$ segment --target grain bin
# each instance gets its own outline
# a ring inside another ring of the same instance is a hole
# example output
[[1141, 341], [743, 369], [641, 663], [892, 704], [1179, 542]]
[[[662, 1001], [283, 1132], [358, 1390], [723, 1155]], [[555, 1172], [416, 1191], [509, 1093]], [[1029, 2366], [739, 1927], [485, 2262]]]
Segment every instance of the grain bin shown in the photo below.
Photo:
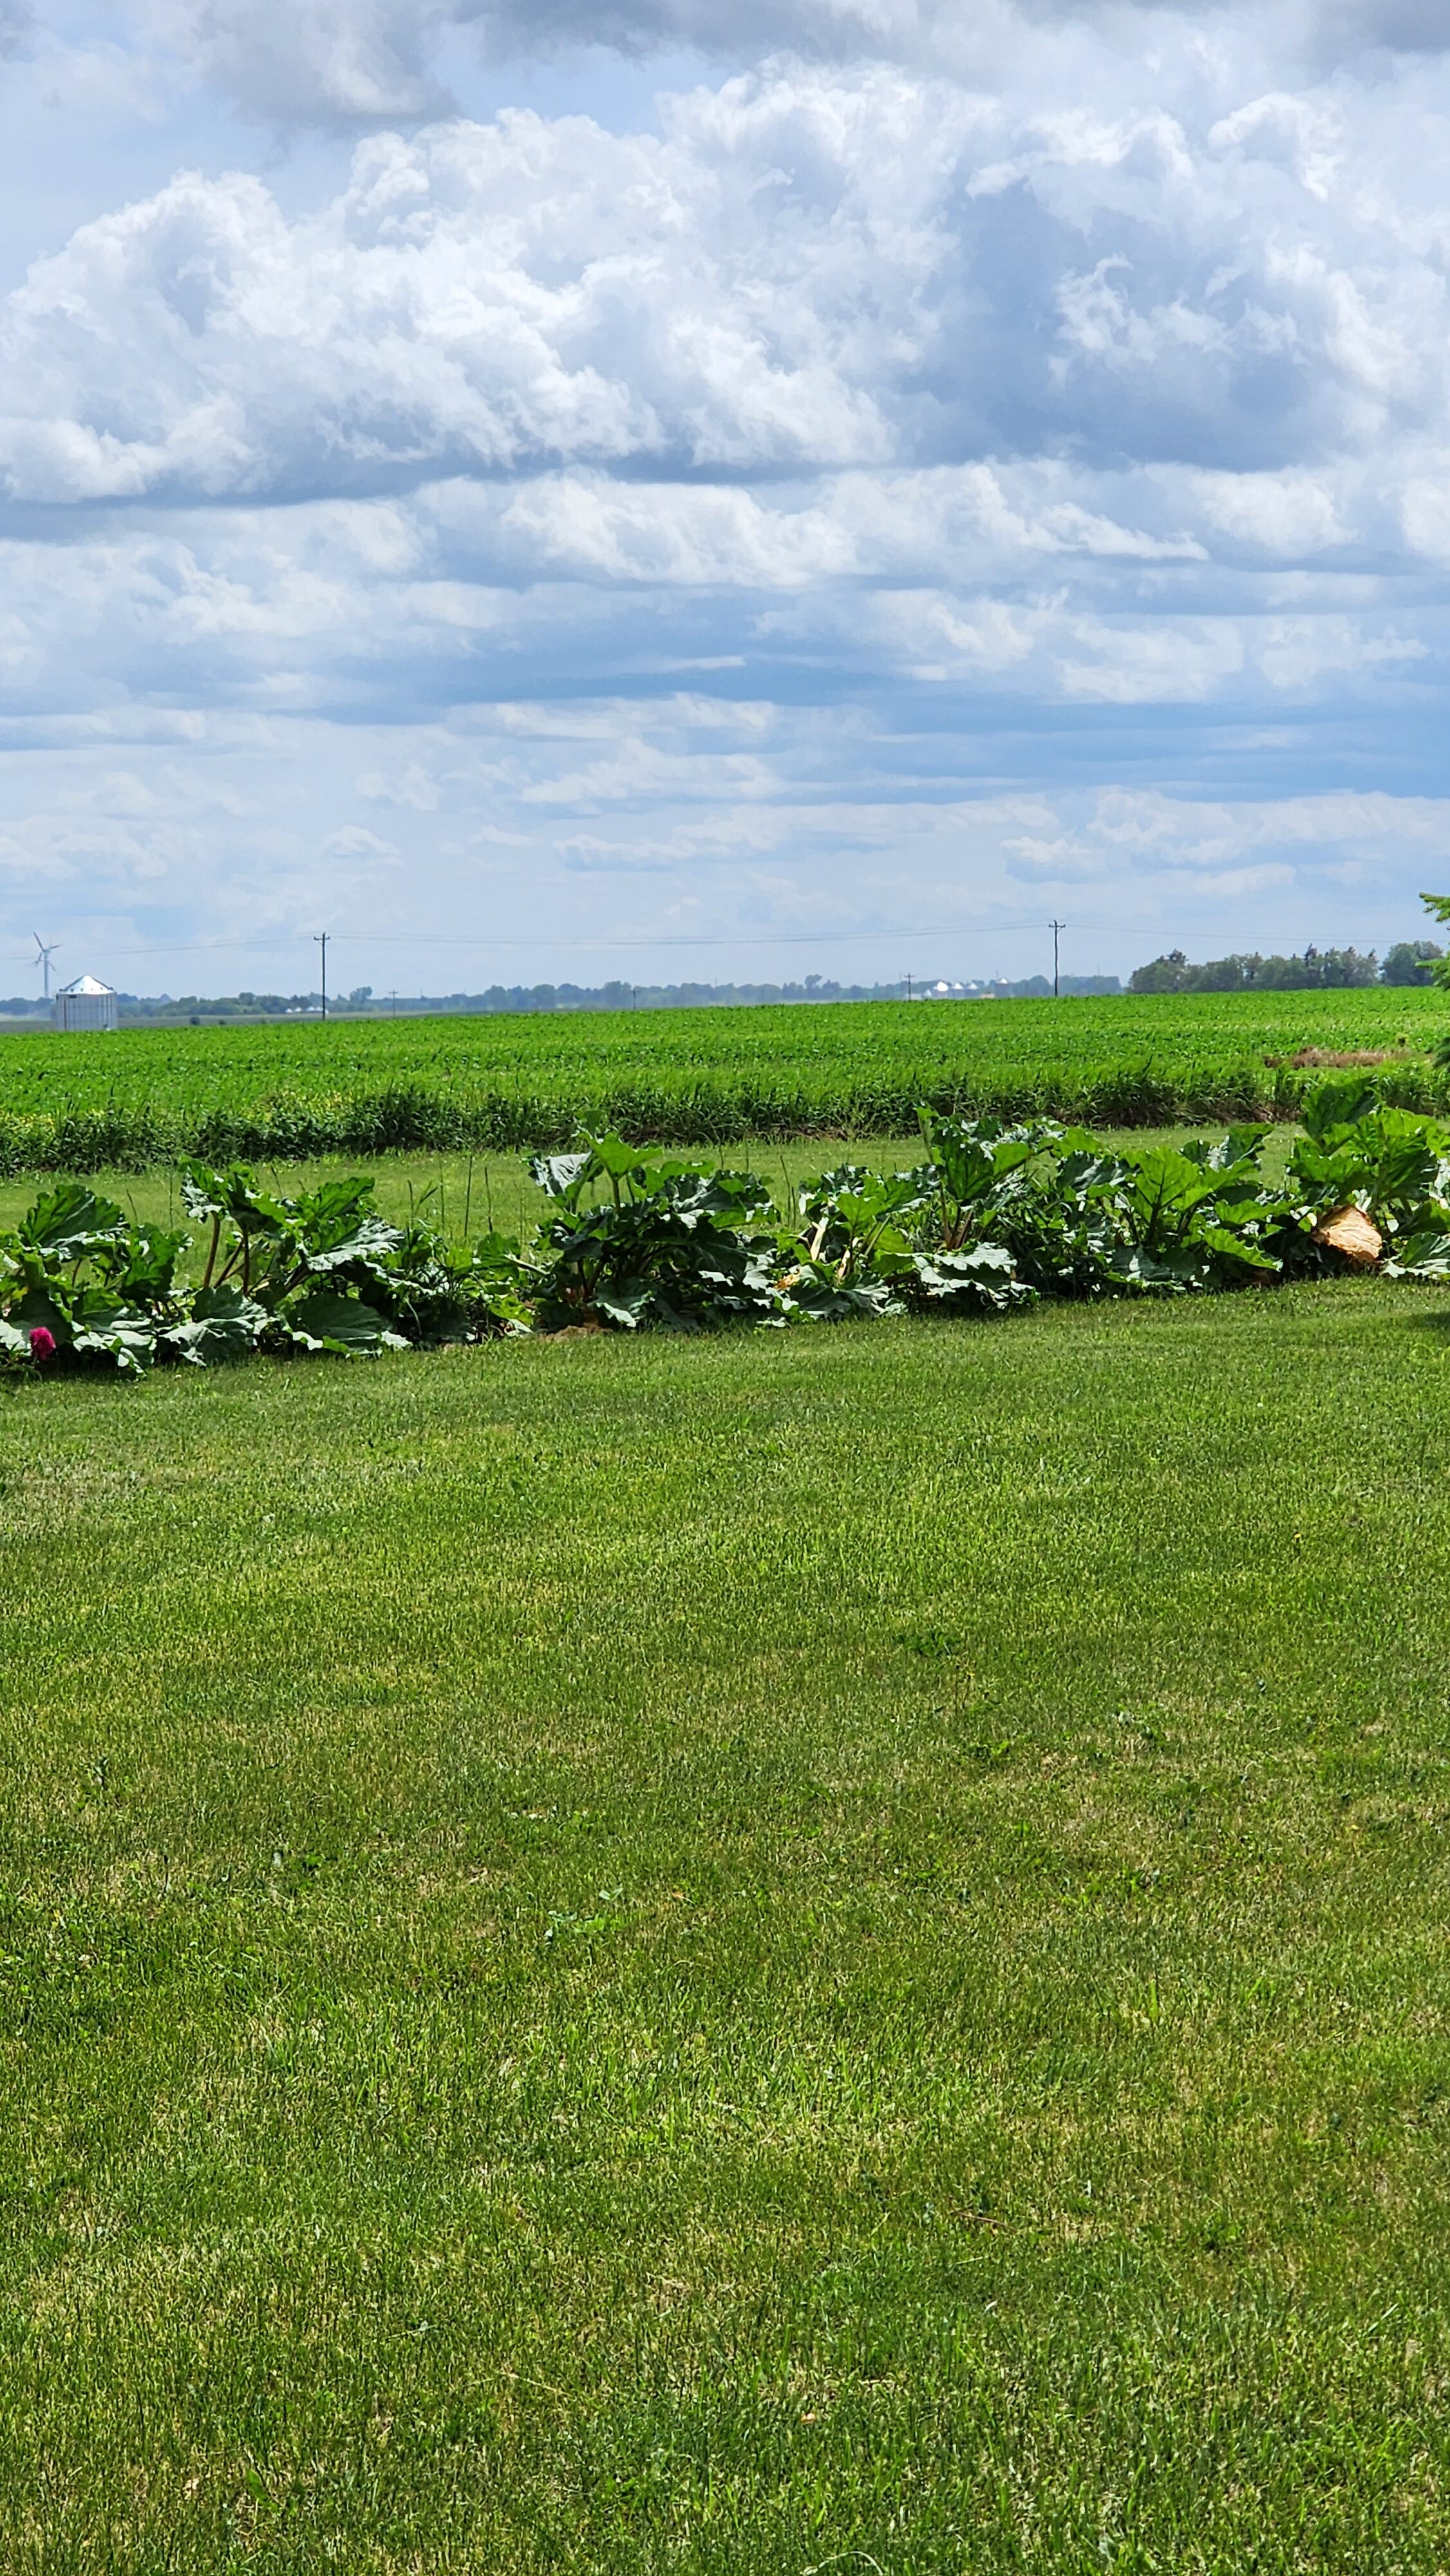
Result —
[[119, 1022], [119, 999], [114, 989], [88, 975], [83, 975], [57, 993], [54, 1000], [53, 1013], [57, 1028], [68, 1031], [116, 1030]]

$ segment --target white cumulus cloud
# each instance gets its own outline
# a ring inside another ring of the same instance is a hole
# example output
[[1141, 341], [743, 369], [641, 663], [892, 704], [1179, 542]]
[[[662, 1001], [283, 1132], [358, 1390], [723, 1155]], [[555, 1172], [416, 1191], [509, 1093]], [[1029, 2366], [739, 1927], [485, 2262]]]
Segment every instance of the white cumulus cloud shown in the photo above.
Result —
[[[135, 27], [245, 109], [273, 120], [373, 121], [435, 114], [447, 95], [439, 57], [460, 38], [483, 62], [558, 55], [586, 47], [639, 56], [687, 51], [732, 64], [790, 52], [805, 60], [888, 59], [977, 81], [1001, 74], [1025, 45], [1095, 35], [1125, 53], [1196, 41], [1205, 55], [1220, 50], [1325, 66], [1381, 49], [1415, 54], [1443, 51], [1450, 41], [1441, 0], [1280, 0], [1269, 16], [1236, 0], [1174, 8], [1152, 0], [941, 0], [294, 0], [284, 10], [273, 0], [132, 0], [127, 14]], [[19, 25], [21, 0], [8, 0]]]
[[[1243, 533], [1292, 507], [1302, 529], [1310, 479], [1338, 454], [1366, 454], [1439, 421], [1450, 389], [1450, 289], [1423, 176], [1395, 169], [1393, 130], [1371, 119], [1331, 200], [1285, 155], [1249, 156], [1166, 115], [1030, 112], [879, 66], [855, 73], [775, 72], [674, 101], [661, 134], [612, 135], [588, 120], [521, 113], [372, 138], [358, 148], [347, 187], [315, 215], [289, 219], [260, 177], [190, 175], [75, 232], [0, 308], [0, 471], [15, 500], [55, 503], [381, 492], [448, 475], [511, 476], [559, 463], [713, 477], [1074, 455], [1102, 471], [1121, 458], [1196, 466], [1205, 509]], [[943, 499], [1042, 551], [1191, 555], [1192, 531], [1126, 525], [1060, 481], [1019, 527], [1021, 503], [988, 472]], [[640, 539], [574, 494], [575, 544], [637, 555]], [[1012, 186], [979, 186], [1011, 145]], [[1236, 504], [1224, 476], [1259, 477]], [[1450, 96], [1434, 133], [1450, 142]]]
[[[359, 914], [435, 886], [597, 932], [619, 887], [690, 906], [675, 925], [827, 924], [1061, 901], [1112, 910], [1114, 885], [1165, 903], [1180, 882], [1227, 906], [1322, 903], [1316, 937], [1375, 928], [1327, 907], [1434, 868], [1424, 784], [1445, 677], [1450, 536], [1450, 70], [1424, 11], [1275, 0], [1259, 12], [880, 0], [537, 7], [159, 0], [112, 22], [154, 50], [125, 100], [187, 98], [186, 149], [64, 223], [0, 302], [0, 744], [23, 757], [0, 782], [0, 831], [67, 883], [186, 901], [210, 877], [261, 923], [353, 888]], [[698, 73], [644, 116], [448, 111], [444, 72], [582, 41], [625, 50], [693, 46]], [[163, 57], [258, 112], [370, 129], [286, 159], [164, 78]], [[14, 20], [7, 88], [41, 65], [44, 30]]]

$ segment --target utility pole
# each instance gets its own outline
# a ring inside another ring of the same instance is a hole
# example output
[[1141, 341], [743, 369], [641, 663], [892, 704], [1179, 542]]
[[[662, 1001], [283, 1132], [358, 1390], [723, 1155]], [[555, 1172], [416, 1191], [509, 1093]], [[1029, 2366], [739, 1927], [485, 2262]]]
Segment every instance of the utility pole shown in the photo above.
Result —
[[913, 998], [913, 979], [909, 972], [906, 978], [907, 988], [907, 997], [910, 1002]]
[[394, 988], [389, 995], [391, 1007], [390, 1016], [396, 1018], [396, 1007], [398, 996], [396, 988]]
[[1053, 976], [1053, 990], [1054, 998], [1059, 998], [1059, 944], [1060, 934], [1068, 926], [1054, 917], [1049, 925], [1053, 933], [1054, 953]]
[[315, 936], [315, 943], [321, 947], [321, 1017], [325, 1021], [327, 1017], [327, 950], [331, 934], [325, 933]]

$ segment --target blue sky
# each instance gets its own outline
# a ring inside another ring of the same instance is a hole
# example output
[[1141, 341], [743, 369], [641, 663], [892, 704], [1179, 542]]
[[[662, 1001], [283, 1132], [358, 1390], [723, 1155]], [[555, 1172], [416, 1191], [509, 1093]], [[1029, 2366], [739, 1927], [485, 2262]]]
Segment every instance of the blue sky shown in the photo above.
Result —
[[92, 8], [0, 1], [0, 961], [0, 991], [23, 989], [31, 928], [61, 943], [57, 966], [148, 990], [305, 986], [326, 927], [339, 981], [412, 991], [561, 976], [1017, 974], [1041, 968], [1056, 913], [1072, 968], [1123, 972], [1165, 944], [1196, 952], [1415, 936], [1420, 886], [1450, 886], [1444, 709], [1450, 510], [1450, 28], [1436, 0], [1263, 0], [1254, 8], [866, 0], [119, 0]]

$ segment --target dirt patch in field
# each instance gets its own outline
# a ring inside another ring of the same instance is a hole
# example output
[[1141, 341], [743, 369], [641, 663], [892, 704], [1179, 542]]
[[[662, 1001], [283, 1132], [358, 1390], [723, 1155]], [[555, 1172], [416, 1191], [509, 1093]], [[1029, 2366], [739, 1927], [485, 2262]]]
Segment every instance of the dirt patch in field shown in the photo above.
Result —
[[1391, 1049], [1338, 1051], [1314, 1047], [1306, 1047], [1288, 1057], [1266, 1056], [1263, 1061], [1269, 1068], [1277, 1068], [1285, 1064], [1296, 1070], [1320, 1068], [1327, 1069], [1369, 1068], [1393, 1061], [1401, 1061], [1408, 1041], [1402, 1038]]

